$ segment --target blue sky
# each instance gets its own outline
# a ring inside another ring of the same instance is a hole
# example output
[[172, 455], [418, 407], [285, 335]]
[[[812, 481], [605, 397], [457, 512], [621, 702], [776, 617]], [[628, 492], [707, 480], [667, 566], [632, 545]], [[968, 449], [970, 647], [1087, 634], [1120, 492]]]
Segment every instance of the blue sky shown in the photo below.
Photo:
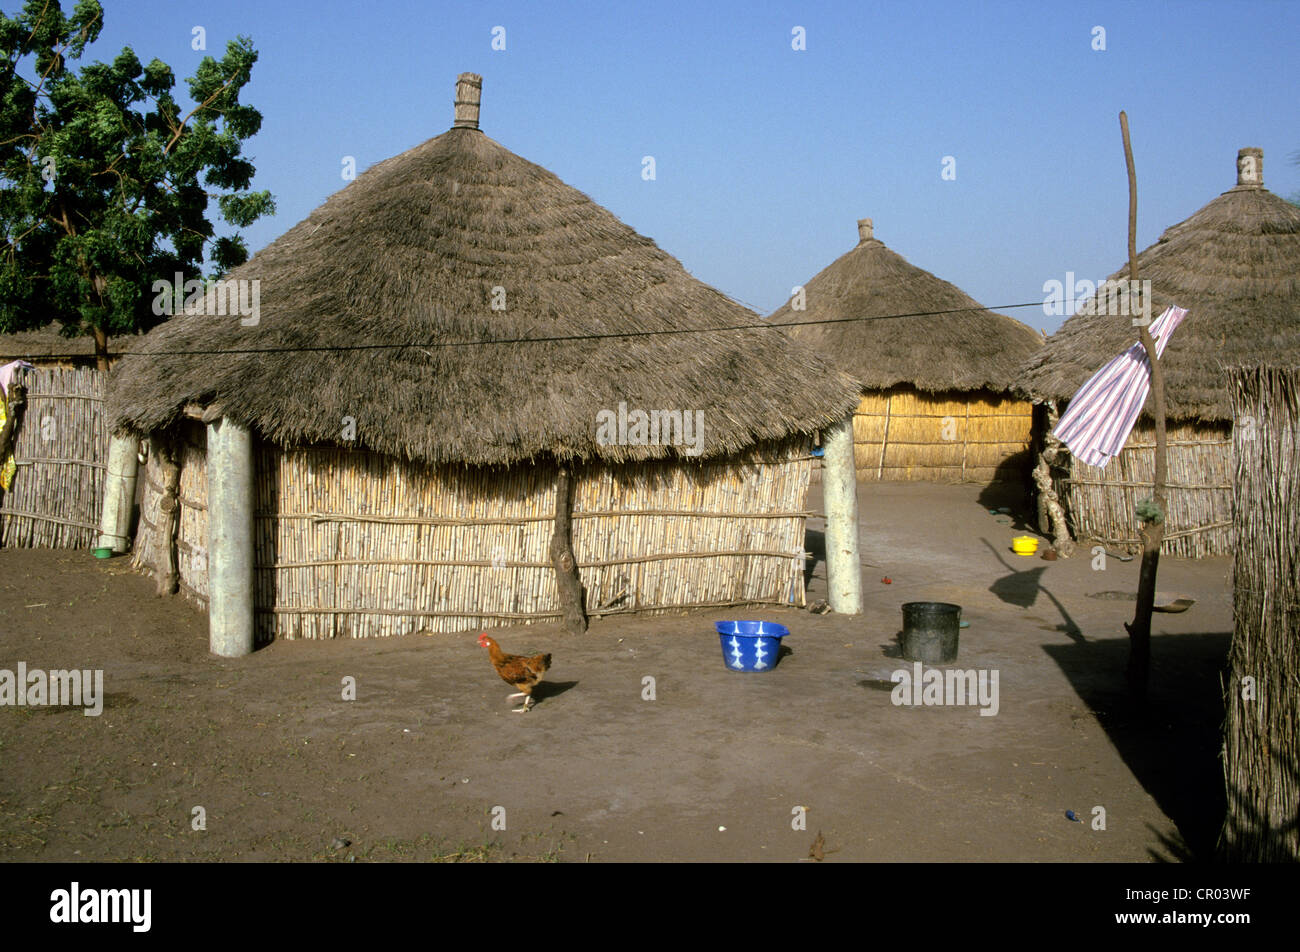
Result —
[[[1139, 180], [1139, 248], [1234, 184], [1238, 147], [1263, 147], [1265, 186], [1284, 197], [1300, 192], [1300, 42], [1300, 2], [956, 3], [721, 3], [523, 2], [106, 0], [106, 28], [85, 59], [110, 59], [127, 44], [145, 61], [157, 55], [186, 78], [205, 54], [191, 49], [194, 26], [205, 28], [208, 53], [220, 56], [228, 39], [249, 34], [261, 55], [243, 99], [264, 113], [263, 128], [245, 149], [259, 171], [254, 185], [274, 192], [279, 213], [244, 231], [252, 251], [265, 247], [342, 186], [342, 157], [354, 155], [359, 171], [449, 128], [455, 78], [463, 70], [484, 75], [482, 127], [489, 136], [584, 192], [679, 259], [697, 277], [765, 314], [857, 241], [856, 219], [872, 217], [877, 237], [910, 261], [954, 283], [989, 307], [1042, 301], [1045, 281], [1104, 277], [1126, 260], [1127, 190], [1117, 112], [1129, 112]], [[1061, 323], [1038, 306], [1004, 311], [1049, 333]], [[657, 178], [642, 180], [642, 157], [654, 155]], [[793, 28], [804, 27], [807, 49], [792, 50]], [[491, 49], [496, 26], [505, 27], [505, 51]], [[954, 158], [955, 180], [940, 177], [946, 156]], [[1105, 51], [1092, 49], [1097, 26], [1105, 28]]]

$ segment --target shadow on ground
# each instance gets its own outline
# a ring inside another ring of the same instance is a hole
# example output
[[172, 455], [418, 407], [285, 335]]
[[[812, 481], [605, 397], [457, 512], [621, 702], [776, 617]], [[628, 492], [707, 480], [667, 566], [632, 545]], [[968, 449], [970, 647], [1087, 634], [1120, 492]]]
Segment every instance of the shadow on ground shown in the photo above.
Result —
[[1170, 862], [1211, 861], [1226, 811], [1224, 780], [1219, 757], [1224, 710], [1220, 676], [1226, 670], [1230, 632], [1212, 632], [1152, 637], [1152, 674], [1146, 710], [1135, 709], [1124, 690], [1129, 640], [1120, 638], [1043, 647], [1064, 673], [1082, 701], [1088, 705], [1134, 775], [1178, 829], [1181, 842], [1159, 836], [1163, 851], [1149, 849], [1154, 860]]
[[988, 590], [1004, 602], [1022, 608], [1033, 607], [1040, 593], [1050, 601], [1062, 618], [1062, 624], [1055, 626], [1055, 630], [1061, 631], [1077, 643], [1081, 644], [1085, 641], [1080, 627], [1060, 599], [1040, 582], [1046, 570], [1046, 564], [1026, 569], [1021, 569], [1011, 564], [987, 538], [980, 539], [1007, 571], [1007, 575], [997, 578]]
[[805, 529], [805, 538], [804, 547], [811, 557], [806, 560], [804, 576], [805, 590], [811, 585], [817, 565], [825, 562], [826, 553], [825, 546], [825, 533], [819, 530]]

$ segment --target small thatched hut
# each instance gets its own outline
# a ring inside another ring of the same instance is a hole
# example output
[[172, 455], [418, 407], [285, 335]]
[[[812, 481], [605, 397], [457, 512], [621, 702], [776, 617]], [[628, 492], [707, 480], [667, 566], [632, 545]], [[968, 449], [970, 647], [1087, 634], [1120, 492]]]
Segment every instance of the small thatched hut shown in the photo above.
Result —
[[[1188, 309], [1188, 315], [1171, 338], [1163, 357], [1169, 425], [1166, 534], [1162, 552], [1191, 557], [1232, 553], [1232, 416], [1224, 367], [1259, 361], [1300, 361], [1300, 209], [1263, 188], [1261, 149], [1239, 150], [1237, 185], [1170, 229], [1138, 256], [1138, 280], [1150, 282], [1151, 313], [1158, 316], [1169, 304]], [[1133, 550], [1140, 546], [1134, 503], [1149, 495], [1154, 465], [1154, 430], [1150, 399], [1123, 452], [1103, 470], [1072, 460], [1056, 473], [1055, 484], [1075, 536]], [[1086, 301], [1029, 361], [1022, 375], [1026, 392], [1061, 409], [1094, 372], [1137, 339], [1131, 316]], [[1106, 280], [1128, 280], [1126, 267]]]
[[1237, 862], [1300, 862], [1300, 683], [1296, 675], [1300, 668], [1300, 368], [1259, 365], [1231, 370], [1229, 400], [1238, 424], [1233, 430], [1235, 462], [1234, 530], [1239, 541], [1234, 557], [1234, 632], [1229, 656], [1230, 672], [1226, 685], [1223, 760], [1228, 805], [1220, 845], [1224, 859]]
[[775, 323], [797, 322], [790, 335], [863, 382], [864, 388], [854, 419], [855, 462], [859, 479], [970, 482], [1020, 481], [1027, 473], [1033, 424], [1032, 403], [1010, 393], [1018, 368], [1042, 345], [1041, 335], [1014, 319], [988, 311], [954, 285], [911, 264], [874, 237], [870, 218], [859, 221], [859, 244], [824, 269], [770, 317]]
[[[451, 631], [561, 616], [551, 542], [571, 514], [573, 549], [590, 613], [802, 601], [804, 508], [813, 433], [844, 420], [856, 401], [857, 385], [775, 331], [715, 329], [756, 323], [756, 315], [691, 277], [680, 263], [553, 174], [512, 153], [478, 129], [479, 78], [468, 74], [459, 82], [455, 124], [449, 131], [371, 168], [225, 280], [257, 283], [257, 316], [218, 316], [212, 299], [152, 331], [113, 374], [109, 398], [114, 429], [151, 440], [137, 562], [204, 604], [223, 570], [215, 550], [233, 506], [252, 507], [252, 594], [258, 640]], [[243, 504], [228, 501], [242, 475], [228, 454], [249, 433], [252, 486]]]
[[[97, 369], [92, 338], [66, 338], [51, 327], [40, 330], [0, 335], [0, 366], [20, 359], [34, 365], [17, 376], [14, 382], [25, 388], [26, 404], [16, 416], [10, 447], [16, 468], [8, 492], [0, 488], [0, 547], [92, 548], [101, 527], [101, 504], [108, 463], [109, 440], [103, 404], [106, 374]], [[114, 350], [128, 349], [135, 338], [114, 339]], [[0, 453], [0, 467], [8, 454]]]

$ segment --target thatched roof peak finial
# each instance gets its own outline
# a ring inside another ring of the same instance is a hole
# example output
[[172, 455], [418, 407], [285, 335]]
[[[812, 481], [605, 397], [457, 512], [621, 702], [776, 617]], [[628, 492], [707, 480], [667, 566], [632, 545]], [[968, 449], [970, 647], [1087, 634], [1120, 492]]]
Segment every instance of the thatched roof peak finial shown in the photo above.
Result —
[[1251, 147], [1239, 149], [1237, 160], [1237, 186], [1263, 187], [1262, 168], [1262, 149]]
[[858, 224], [859, 242], [862, 243], [873, 239], [873, 220], [869, 218], [858, 219]]
[[454, 108], [454, 120], [452, 128], [460, 128], [479, 129], [479, 123], [482, 79], [481, 75], [472, 73], [461, 73], [457, 81]]

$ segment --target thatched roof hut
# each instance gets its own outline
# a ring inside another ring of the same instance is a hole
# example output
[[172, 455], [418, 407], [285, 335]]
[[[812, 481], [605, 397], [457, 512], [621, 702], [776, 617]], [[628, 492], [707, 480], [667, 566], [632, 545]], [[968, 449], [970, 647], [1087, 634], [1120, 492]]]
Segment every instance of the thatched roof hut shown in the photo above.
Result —
[[[512, 153], [478, 129], [478, 77], [466, 74], [459, 84], [454, 128], [372, 168], [225, 279], [256, 289], [256, 318], [217, 316], [212, 290], [201, 306], [156, 328], [114, 372], [109, 402], [115, 429], [170, 442], [177, 450], [180, 506], [191, 496], [193, 529], [181, 518], [182, 543], [200, 548], [202, 437], [185, 420], [225, 418], [250, 429], [258, 441], [258, 579], [262, 637], [383, 634], [425, 628], [459, 629], [558, 615], [545, 547], [554, 511], [557, 461], [576, 468], [573, 510], [576, 554], [592, 611], [801, 599], [793, 552], [802, 548], [802, 510], [811, 435], [849, 413], [857, 384], [774, 331], [717, 329], [759, 323], [756, 315], [688, 275], [682, 264], [550, 172]], [[615, 441], [599, 422], [642, 412], [675, 412], [674, 426], [700, 421], [690, 446], [624, 427]], [[181, 560], [180, 578], [202, 599], [204, 581]]]
[[600, 411], [620, 406], [704, 410], [703, 458], [735, 453], [758, 442], [810, 432], [839, 418], [849, 380], [768, 330], [717, 331], [711, 328], [758, 324], [759, 316], [690, 276], [681, 263], [550, 172], [514, 154], [475, 127], [458, 127], [371, 168], [227, 278], [260, 281], [259, 324], [202, 316], [176, 317], [149, 334], [136, 355], [124, 360], [111, 396], [115, 424], [145, 433], [176, 422], [187, 404], [214, 405], [282, 446], [338, 442], [342, 418], [355, 417], [357, 447], [425, 463], [509, 464], [544, 455], [615, 461], [672, 456], [670, 446], [600, 446], [593, 422]]
[[859, 221], [859, 243], [812, 278], [795, 296], [770, 317], [776, 323], [796, 322], [790, 335], [864, 382], [863, 396], [855, 418], [855, 449], [860, 479], [923, 479], [988, 482], [1010, 474], [1026, 459], [1032, 428], [1032, 410], [1028, 402], [1008, 394], [1024, 361], [1041, 346], [1041, 335], [1014, 319], [986, 310], [959, 288], [912, 264], [874, 237], [871, 219]]
[[[1300, 209], [1263, 188], [1261, 149], [1248, 148], [1238, 151], [1236, 185], [1172, 228], [1138, 256], [1138, 278], [1150, 282], [1151, 314], [1157, 315], [1172, 303], [1189, 311], [1163, 356], [1169, 422], [1169, 509], [1164, 552], [1194, 556], [1231, 553], [1231, 415], [1225, 367], [1265, 360], [1287, 363], [1300, 362]], [[1150, 400], [1122, 454], [1103, 471], [1071, 460], [1070, 472], [1058, 480], [1077, 534], [1115, 545], [1137, 546], [1138, 534], [1132, 505], [1150, 490], [1154, 437]], [[1023, 389], [1037, 400], [1056, 402], [1058, 409], [1107, 361], [1131, 345], [1137, 337], [1129, 317], [1087, 303], [1024, 365]], [[1128, 280], [1127, 266], [1106, 280]]]

